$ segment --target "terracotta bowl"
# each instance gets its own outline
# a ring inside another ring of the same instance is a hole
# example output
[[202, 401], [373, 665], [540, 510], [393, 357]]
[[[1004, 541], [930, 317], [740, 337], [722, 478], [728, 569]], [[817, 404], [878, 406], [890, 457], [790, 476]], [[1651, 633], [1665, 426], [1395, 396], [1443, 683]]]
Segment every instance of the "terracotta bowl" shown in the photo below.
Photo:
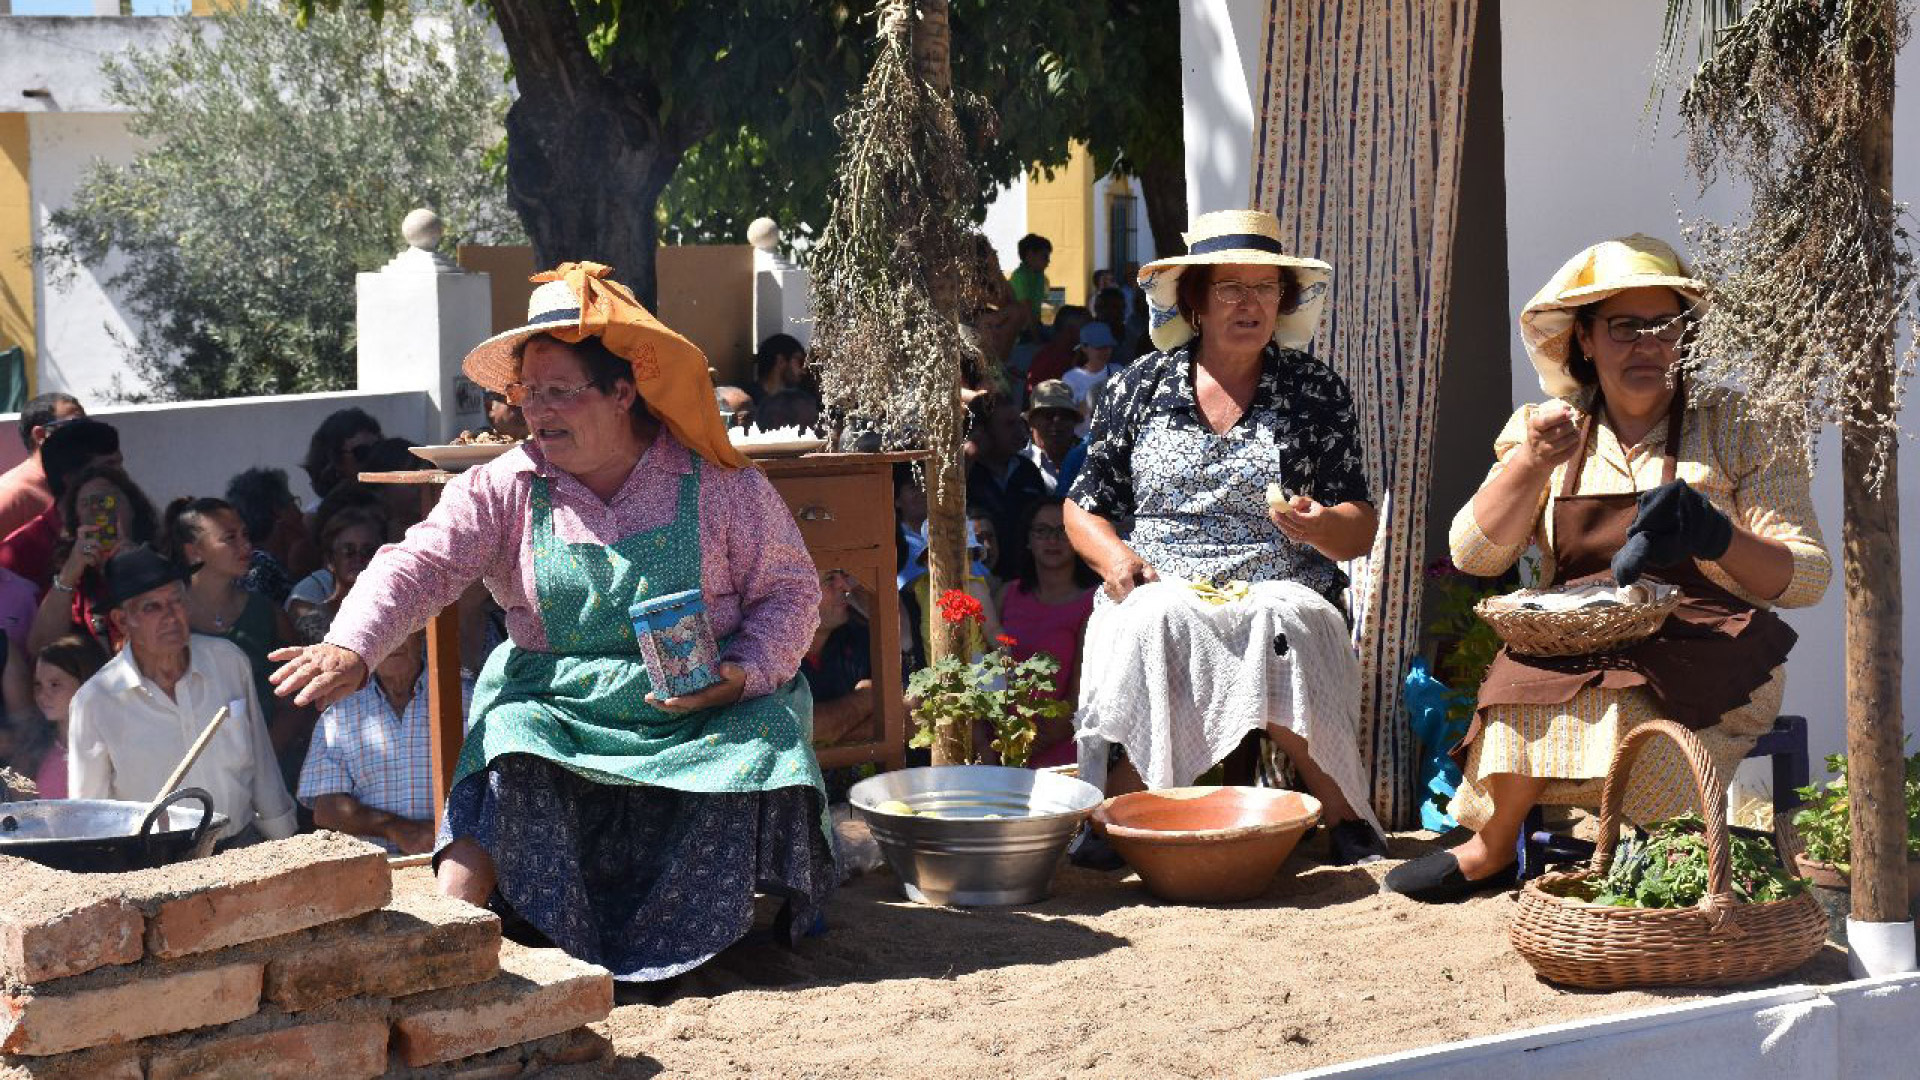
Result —
[[1188, 903], [1223, 903], [1250, 899], [1263, 894], [1304, 833], [1318, 821], [1322, 808], [1314, 797], [1289, 790], [1247, 787], [1190, 787], [1138, 792], [1109, 799], [1093, 811], [1093, 819], [1115, 848], [1139, 874], [1150, 892], [1163, 900]]

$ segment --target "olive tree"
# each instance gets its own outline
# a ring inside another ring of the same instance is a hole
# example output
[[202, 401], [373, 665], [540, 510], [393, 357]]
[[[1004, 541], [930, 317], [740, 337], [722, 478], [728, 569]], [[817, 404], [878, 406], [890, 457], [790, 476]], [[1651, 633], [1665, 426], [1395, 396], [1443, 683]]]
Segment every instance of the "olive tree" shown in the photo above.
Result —
[[484, 24], [459, 8], [401, 10], [383, 21], [322, 13], [301, 30], [286, 10], [267, 2], [208, 19], [179, 19], [165, 42], [105, 64], [109, 98], [130, 110], [128, 128], [142, 147], [127, 165], [96, 163], [70, 205], [54, 213], [39, 254], [48, 261], [55, 284], [82, 265], [113, 268], [107, 283], [126, 298], [136, 337], [124, 343], [143, 386], [122, 389], [132, 398], [182, 399], [343, 389], [351, 386], [354, 372], [354, 273], [379, 267], [399, 249], [398, 222], [414, 206], [439, 211], [455, 239], [511, 240], [519, 234], [505, 197], [497, 154], [507, 100], [502, 61], [488, 43]]

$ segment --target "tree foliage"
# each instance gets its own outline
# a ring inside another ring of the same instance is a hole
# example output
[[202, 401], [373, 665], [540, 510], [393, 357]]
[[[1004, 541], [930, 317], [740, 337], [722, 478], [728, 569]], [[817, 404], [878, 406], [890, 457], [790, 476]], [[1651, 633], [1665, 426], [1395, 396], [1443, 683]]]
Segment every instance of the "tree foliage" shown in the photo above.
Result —
[[[1163, 0], [1037, 0], [1022, 4], [954, 0], [949, 11], [955, 115], [968, 157], [970, 215], [978, 218], [997, 189], [1034, 167], [1051, 168], [1065, 163], [1072, 140], [1086, 141], [1098, 169], [1130, 172], [1170, 163], [1175, 178], [1183, 172], [1177, 5]], [[838, 142], [832, 119], [852, 106], [862, 87], [875, 22], [866, 13], [835, 23], [843, 44], [796, 81], [799, 93], [776, 88], [756, 103], [756, 108], [690, 149], [660, 203], [665, 235], [676, 242], [739, 243], [753, 217], [772, 216], [791, 238], [815, 236], [828, 218]]]
[[322, 13], [300, 30], [281, 7], [259, 4], [211, 19], [182, 19], [166, 44], [107, 62], [109, 97], [132, 110], [128, 129], [145, 146], [128, 165], [96, 164], [70, 206], [53, 214], [43, 256], [69, 272], [81, 264], [112, 269], [107, 283], [126, 297], [138, 338], [125, 343], [143, 386], [123, 389], [129, 398], [182, 399], [343, 389], [354, 377], [354, 273], [378, 268], [401, 247], [397, 223], [412, 207], [434, 207], [447, 223], [450, 238], [497, 242], [518, 236], [505, 201], [497, 158], [506, 88], [482, 23], [458, 9], [416, 19], [405, 9], [382, 21]]

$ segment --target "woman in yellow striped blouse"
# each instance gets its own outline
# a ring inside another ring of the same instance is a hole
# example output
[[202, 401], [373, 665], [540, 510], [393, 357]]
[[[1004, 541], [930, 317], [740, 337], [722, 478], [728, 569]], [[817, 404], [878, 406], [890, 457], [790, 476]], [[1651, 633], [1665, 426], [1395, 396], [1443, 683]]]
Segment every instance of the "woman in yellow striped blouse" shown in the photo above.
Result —
[[[1599, 658], [1533, 659], [1501, 652], [1481, 689], [1476, 722], [1465, 743], [1465, 779], [1450, 811], [1476, 834], [1460, 846], [1396, 867], [1386, 886], [1422, 900], [1450, 900], [1512, 882], [1516, 839], [1526, 814], [1536, 803], [1595, 806], [1613, 750], [1633, 726], [1664, 716], [1696, 730], [1726, 777], [1774, 719], [1782, 699], [1785, 657], [1795, 635], [1770, 609], [1811, 605], [1824, 593], [1832, 568], [1810, 503], [1808, 463], [1792, 440], [1771, 437], [1765, 427], [1733, 416], [1726, 404], [1689, 403], [1686, 382], [1673, 371], [1689, 326], [1705, 308], [1706, 291], [1665, 243], [1638, 235], [1598, 244], [1575, 256], [1532, 300], [1519, 318], [1524, 341], [1550, 401], [1518, 410], [1495, 441], [1496, 463], [1472, 500], [1454, 517], [1450, 537], [1452, 559], [1466, 573], [1493, 577], [1507, 571], [1532, 544], [1541, 552], [1541, 579], [1557, 583], [1609, 576], [1628, 584], [1643, 572], [1681, 588], [1683, 607], [1646, 643]], [[1695, 798], [1686, 764], [1669, 745], [1656, 744], [1641, 756], [1623, 806], [1630, 821], [1647, 822], [1693, 809]]]

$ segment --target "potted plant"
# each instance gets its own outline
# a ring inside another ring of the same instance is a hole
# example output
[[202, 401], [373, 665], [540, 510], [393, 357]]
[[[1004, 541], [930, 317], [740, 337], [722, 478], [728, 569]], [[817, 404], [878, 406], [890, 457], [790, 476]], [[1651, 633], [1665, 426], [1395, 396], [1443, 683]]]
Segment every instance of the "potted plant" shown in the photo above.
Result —
[[[1073, 706], [1051, 695], [1060, 669], [1059, 660], [1042, 652], [1024, 660], [1015, 660], [1010, 651], [1016, 640], [1001, 634], [993, 647], [972, 660], [949, 655], [912, 674], [907, 687], [916, 727], [909, 745], [918, 748], [932, 747], [937, 739], [946, 745], [948, 761], [978, 763], [982, 756], [975, 753], [974, 728], [979, 721], [992, 733], [990, 745], [1002, 765], [1025, 766], [1040, 718], [1066, 717]], [[984, 607], [979, 600], [958, 589], [941, 594], [936, 603], [941, 620], [959, 626], [965, 638], [983, 646]]]
[[[1850, 876], [1852, 865], [1850, 808], [1845, 755], [1833, 755], [1826, 758], [1827, 768], [1835, 778], [1796, 790], [1803, 803], [1791, 819], [1802, 848], [1796, 858], [1800, 872], [1809, 878], [1822, 894], [1823, 907], [1839, 917], [1838, 929], [1849, 907]], [[1905, 795], [1907, 814], [1908, 902], [1920, 908], [1920, 752], [1905, 759]]]

